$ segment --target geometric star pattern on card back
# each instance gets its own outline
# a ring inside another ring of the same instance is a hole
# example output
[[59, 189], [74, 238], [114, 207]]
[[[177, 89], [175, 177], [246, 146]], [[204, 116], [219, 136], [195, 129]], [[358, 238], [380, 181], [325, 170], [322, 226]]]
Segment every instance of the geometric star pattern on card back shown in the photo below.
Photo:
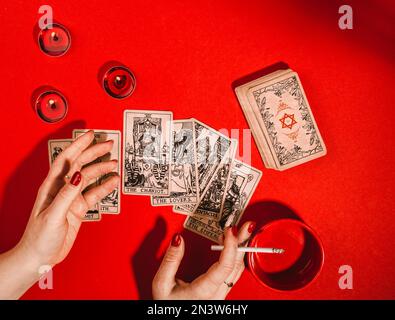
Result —
[[[282, 124], [282, 128], [287, 128], [292, 129], [293, 125], [295, 125], [297, 123], [295, 119], [294, 118], [294, 114], [290, 115], [289, 116], [286, 112], [283, 117], [280, 120], [280, 121]], [[287, 119], [289, 119], [291, 120], [290, 123], [287, 123]]]

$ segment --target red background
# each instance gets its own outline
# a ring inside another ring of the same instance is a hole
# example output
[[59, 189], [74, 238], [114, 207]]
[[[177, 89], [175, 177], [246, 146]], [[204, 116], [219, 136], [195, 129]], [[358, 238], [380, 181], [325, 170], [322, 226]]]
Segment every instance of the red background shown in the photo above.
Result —
[[[282, 293], [260, 286], [247, 270], [229, 295], [229, 299], [330, 299], [395, 298], [394, 253], [394, 110], [394, 28], [395, 6], [388, 1], [348, 1], [354, 11], [354, 30], [340, 31], [338, 24], [340, 1], [130, 1], [44, 1], [53, 7], [55, 19], [68, 27], [72, 35], [71, 50], [62, 58], [50, 58], [39, 52], [33, 31], [39, 17], [38, 10], [43, 1], [0, 1], [1, 112], [2, 138], [0, 201], [0, 250], [4, 251], [16, 244], [23, 231], [38, 188], [48, 170], [47, 139], [71, 137], [72, 128], [102, 128], [122, 130], [123, 109], [151, 109], [172, 110], [176, 119], [194, 117], [216, 128], [248, 128], [232, 89], [233, 81], [270, 66], [288, 66], [299, 73], [328, 150], [325, 157], [283, 172], [265, 169], [254, 143], [252, 153], [252, 164], [263, 171], [263, 177], [244, 217], [262, 222], [285, 216], [298, 216], [319, 233], [325, 248], [325, 263], [321, 274], [315, 283], [297, 292]], [[104, 216], [100, 223], [85, 223], [68, 258], [54, 269], [54, 290], [41, 291], [36, 285], [23, 296], [27, 299], [126, 299], [149, 298], [151, 281], [164, 249], [175, 232], [182, 230], [183, 216], [172, 213], [170, 207], [152, 208], [148, 197], [122, 196], [122, 213], [118, 216]], [[105, 95], [97, 80], [100, 67], [110, 60], [117, 60], [130, 67], [137, 77], [137, 89], [131, 97], [120, 102]], [[69, 100], [68, 117], [59, 124], [51, 125], [41, 122], [31, 107], [31, 94], [41, 85], [51, 85], [63, 92]], [[218, 256], [209, 251], [210, 242], [184, 230], [187, 247], [180, 275], [189, 281], [206, 269]], [[354, 272], [354, 290], [340, 290], [338, 269], [343, 264], [351, 265]]]

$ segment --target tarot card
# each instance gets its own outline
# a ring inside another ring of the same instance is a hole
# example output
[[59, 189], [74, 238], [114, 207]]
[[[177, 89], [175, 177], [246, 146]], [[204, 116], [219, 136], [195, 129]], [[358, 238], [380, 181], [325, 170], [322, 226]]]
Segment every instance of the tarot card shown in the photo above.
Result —
[[125, 110], [124, 115], [124, 134], [123, 183], [123, 194], [170, 196], [170, 186], [171, 144], [170, 142], [171, 134], [172, 112], [147, 110]]
[[222, 243], [223, 239], [223, 234], [224, 230], [219, 227], [218, 221], [202, 218], [204, 217], [196, 216], [192, 215], [187, 217], [184, 224], [184, 228], [202, 236], [213, 241], [218, 243]]
[[[113, 172], [98, 178], [96, 185], [100, 185], [105, 179], [114, 174], [120, 174], [120, 162], [121, 132], [114, 130], [104, 130], [94, 129], [94, 143], [99, 143], [104, 142], [108, 140], [113, 140], [114, 142], [112, 150], [107, 154], [97, 159], [96, 163], [97, 162], [101, 161], [118, 160], [118, 166]], [[120, 185], [115, 189], [98, 203], [98, 209], [100, 213], [111, 214], [116, 214], [120, 213]], [[79, 129], [73, 131], [73, 137], [76, 138], [81, 135], [88, 131], [88, 129]]]
[[94, 209], [95, 210], [89, 210], [85, 215], [83, 218], [83, 222], [88, 222], [101, 221], [101, 214], [98, 210]]
[[50, 167], [52, 164], [60, 153], [64, 151], [73, 141], [73, 139], [53, 139], [48, 141], [49, 161]]
[[227, 155], [226, 159], [220, 166], [214, 177], [211, 181], [209, 186], [206, 190], [195, 210], [193, 212], [194, 215], [199, 215], [207, 217], [214, 220], [220, 220], [221, 209], [226, 187], [230, 176], [230, 171], [237, 147], [237, 140], [232, 140], [230, 151]]
[[283, 170], [317, 158], [326, 154], [326, 148], [314, 119], [299, 78], [295, 72], [287, 72], [282, 75], [249, 89], [247, 94], [248, 100], [255, 114], [267, 142], [268, 148], [273, 156], [273, 159], [278, 170]]
[[[58, 155], [66, 149], [73, 141], [73, 139], [57, 139], [53, 140], [49, 140], [48, 142], [49, 152], [50, 166], [54, 162]], [[99, 221], [101, 220], [101, 216], [98, 210], [94, 209], [87, 212], [83, 219], [85, 221]]]
[[218, 169], [220, 164], [226, 159], [225, 156], [228, 152], [231, 145], [231, 139], [204, 124], [198, 120], [194, 120], [195, 130], [194, 128], [195, 137], [197, 160], [197, 168], [199, 192], [203, 195], [211, 179], [215, 174]]
[[232, 165], [229, 182], [226, 188], [224, 201], [222, 202], [221, 217], [219, 221], [195, 215], [187, 217], [184, 224], [184, 227], [189, 230], [201, 235], [218, 243], [222, 243], [222, 237], [225, 227], [237, 225], [243, 214], [258, 184], [262, 174], [260, 171], [240, 161], [235, 159]]
[[173, 212], [187, 215], [191, 215], [193, 210], [193, 206], [192, 208], [184, 208], [178, 205], [174, 205], [172, 210]]
[[[229, 151], [232, 142], [230, 138], [211, 128], [205, 124], [193, 118], [194, 122], [194, 137], [196, 145], [197, 177], [199, 194], [203, 196], [210, 182], [214, 177], [221, 163], [225, 161], [226, 155]], [[192, 213], [197, 205], [191, 204], [186, 205], [181, 205], [181, 210]]]
[[230, 175], [230, 178], [225, 193], [225, 195], [221, 210], [221, 218], [219, 222], [220, 227], [223, 229], [228, 226], [232, 225], [237, 225], [242, 216], [242, 215], [258, 185], [262, 175], [261, 171], [246, 164], [238, 160], [234, 160]]
[[196, 158], [196, 147], [193, 135], [193, 120], [175, 120], [172, 124], [172, 136], [171, 140], [172, 148], [172, 159], [170, 169], [170, 196], [151, 196], [151, 204], [154, 206], [159, 206], [179, 204], [191, 204], [197, 203], [199, 196], [197, 185]]

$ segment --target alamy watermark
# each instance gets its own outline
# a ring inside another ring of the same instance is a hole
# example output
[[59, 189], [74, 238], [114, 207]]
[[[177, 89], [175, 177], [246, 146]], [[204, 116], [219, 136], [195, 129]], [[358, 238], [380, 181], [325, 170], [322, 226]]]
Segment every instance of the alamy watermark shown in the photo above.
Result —
[[343, 5], [339, 7], [338, 13], [343, 15], [341, 16], [340, 17], [338, 23], [339, 28], [342, 30], [353, 29], [353, 10], [351, 6], [349, 5]]
[[349, 265], [343, 265], [339, 267], [338, 273], [341, 274], [341, 275], [338, 281], [338, 285], [341, 290], [349, 289], [353, 289], [353, 270], [351, 266]]
[[38, 13], [43, 15], [39, 18], [38, 24], [39, 28], [43, 30], [44, 29], [51, 29], [53, 24], [53, 10], [51, 6], [49, 5], [43, 5], [39, 7]]
[[38, 283], [40, 289], [44, 290], [51, 289], [49, 290], [53, 289], [53, 270], [51, 266], [49, 265], [43, 265], [39, 268], [38, 272], [40, 276]]

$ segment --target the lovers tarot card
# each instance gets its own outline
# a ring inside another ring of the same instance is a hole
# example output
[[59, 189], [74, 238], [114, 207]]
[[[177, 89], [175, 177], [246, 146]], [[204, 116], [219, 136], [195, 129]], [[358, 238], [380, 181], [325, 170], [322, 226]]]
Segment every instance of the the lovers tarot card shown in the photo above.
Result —
[[[232, 142], [230, 138], [211, 128], [205, 124], [193, 118], [194, 124], [194, 137], [196, 146], [197, 176], [197, 182], [199, 195], [203, 195], [208, 187], [210, 182], [214, 177], [221, 163], [225, 161], [227, 155], [230, 151], [230, 147]], [[192, 213], [197, 205], [192, 204], [184, 205], [176, 206], [174, 211], [182, 213]]]
[[199, 197], [197, 185], [196, 158], [195, 144], [193, 132], [193, 120], [176, 120], [172, 122], [172, 132], [171, 141], [172, 149], [171, 153], [170, 180], [170, 196], [151, 196], [151, 204], [154, 206], [159, 206], [179, 204], [192, 204], [197, 203]]
[[326, 154], [326, 148], [315, 121], [297, 73], [286, 70], [283, 74], [279, 73], [261, 83], [251, 87], [247, 92], [247, 97], [266, 140], [266, 143], [274, 161], [274, 165], [280, 170], [286, 169], [322, 156]]
[[[97, 182], [93, 185], [99, 185], [107, 178], [115, 173], [120, 174], [120, 164], [121, 132], [114, 130], [104, 130], [94, 129], [94, 139], [93, 144], [104, 142], [108, 140], [112, 140], [114, 141], [112, 149], [109, 153], [95, 160], [95, 162], [114, 160], [118, 160], [118, 165], [116, 169], [111, 173], [105, 175], [97, 179]], [[120, 213], [120, 199], [119, 186], [115, 189], [108, 195], [99, 202], [97, 208], [100, 213], [112, 214], [116, 214]], [[73, 131], [73, 138], [76, 138], [88, 131], [88, 129], [77, 129]]]
[[170, 188], [171, 142], [170, 144], [171, 133], [172, 113], [164, 111], [140, 110], [125, 110], [124, 115], [124, 138], [123, 142], [124, 146], [123, 171], [123, 194], [148, 195], [159, 195], [166, 196], [170, 195]]
[[238, 160], [234, 160], [232, 166], [229, 181], [226, 188], [224, 201], [222, 202], [221, 217], [219, 221], [196, 215], [188, 216], [185, 221], [184, 226], [187, 229], [205, 237], [218, 243], [222, 243], [224, 229], [227, 227], [237, 225], [255, 190], [261, 177], [262, 173], [258, 170], [247, 165]]

